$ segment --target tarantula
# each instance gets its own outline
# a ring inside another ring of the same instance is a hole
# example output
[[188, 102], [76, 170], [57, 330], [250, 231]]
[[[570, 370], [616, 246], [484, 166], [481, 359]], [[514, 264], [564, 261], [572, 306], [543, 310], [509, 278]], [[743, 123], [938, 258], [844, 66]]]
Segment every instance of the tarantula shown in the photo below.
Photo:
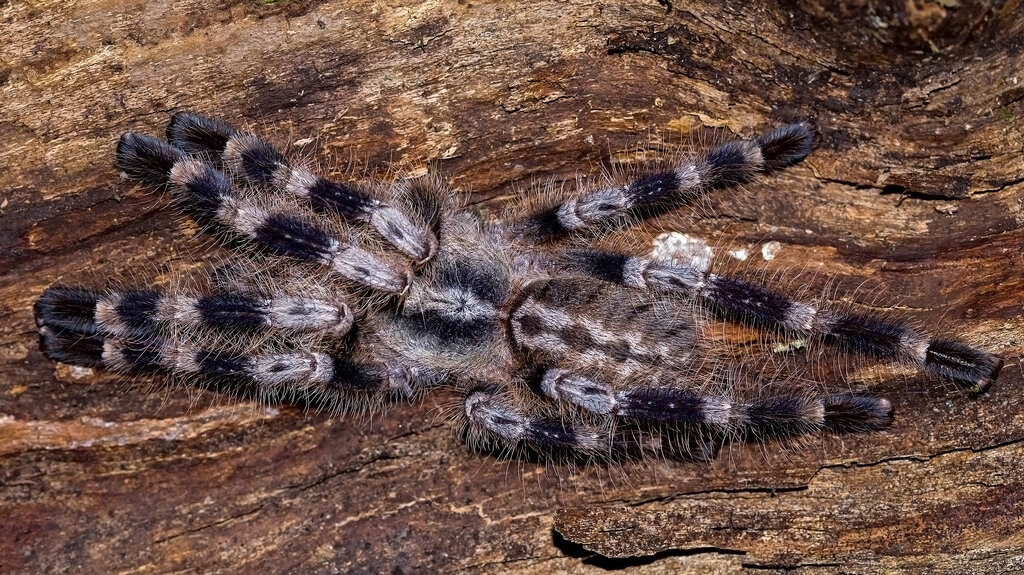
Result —
[[602, 234], [802, 161], [812, 150], [816, 131], [807, 123], [784, 124], [751, 140], [729, 141], [694, 159], [643, 174], [621, 185], [547, 191], [495, 219], [468, 209], [444, 183], [427, 178], [391, 183], [339, 183], [291, 162], [264, 139], [201, 115], [177, 112], [167, 128], [165, 141], [128, 131], [119, 140], [116, 165], [130, 179], [170, 191], [184, 212], [246, 256], [198, 281], [166, 289], [93, 290], [54, 286], [44, 292], [34, 308], [44, 351], [53, 360], [129, 374], [164, 372], [277, 401], [309, 401], [343, 412], [380, 409], [396, 399], [415, 398], [433, 388], [455, 389], [459, 400], [451, 415], [477, 449], [590, 459], [703, 454], [705, 446], [737, 438], [803, 434], [814, 431], [869, 431], [884, 428], [892, 420], [893, 406], [885, 398], [776, 382], [758, 383], [744, 392], [710, 357], [701, 329], [713, 316], [883, 361], [912, 365], [978, 393], [994, 382], [1003, 361], [954, 339], [935, 339], [901, 322], [797, 301], [753, 283], [712, 273], [707, 266], [601, 248]]

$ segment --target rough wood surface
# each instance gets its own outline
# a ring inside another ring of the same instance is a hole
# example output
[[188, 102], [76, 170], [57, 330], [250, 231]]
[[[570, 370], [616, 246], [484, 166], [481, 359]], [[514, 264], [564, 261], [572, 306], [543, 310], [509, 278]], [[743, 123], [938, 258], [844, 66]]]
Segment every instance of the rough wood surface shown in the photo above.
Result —
[[[1024, 8], [1020, 1], [794, 2], [598, 2], [587, 0], [530, 3], [396, 0], [388, 3], [295, 1], [0, 0], [0, 560], [0, 573], [320, 572], [579, 573], [631, 566], [639, 573], [796, 571], [809, 573], [936, 572], [1002, 573], [1024, 571], [1024, 402], [1022, 398], [1024, 193]], [[1004, 357], [1008, 365], [993, 392], [976, 400], [913, 375], [882, 378], [874, 385], [897, 405], [897, 423], [885, 434], [822, 439], [799, 451], [736, 446], [712, 465], [664, 463], [642, 471], [546, 469], [532, 464], [500, 462], [471, 453], [438, 422], [431, 403], [401, 407], [371, 422], [338, 420], [289, 407], [260, 407], [205, 393], [150, 388], [52, 364], [38, 352], [30, 305], [45, 286], [58, 281], [102, 285], [108, 277], [163, 275], [209, 248], [157, 198], [119, 181], [111, 163], [115, 139], [128, 128], [156, 134], [179, 109], [197, 110], [267, 130], [278, 141], [314, 138], [303, 151], [372, 169], [395, 161], [412, 172], [436, 169], [480, 201], [499, 202], [533, 179], [570, 179], [642, 144], [656, 148], [702, 130], [747, 135], [775, 121], [810, 116], [822, 129], [821, 146], [805, 164], [715, 204], [718, 217], [665, 221], [725, 246], [751, 249], [776, 240], [782, 249], [766, 271], [808, 269], [855, 302], [890, 302], [934, 332], [953, 332]]]

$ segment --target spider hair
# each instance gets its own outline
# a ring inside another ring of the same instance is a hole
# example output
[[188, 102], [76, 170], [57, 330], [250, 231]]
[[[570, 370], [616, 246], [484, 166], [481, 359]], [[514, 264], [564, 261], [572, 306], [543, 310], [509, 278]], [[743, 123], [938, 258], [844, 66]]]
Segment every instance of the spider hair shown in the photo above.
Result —
[[[870, 360], [909, 365], [978, 394], [990, 388], [1003, 364], [1001, 358], [952, 337], [934, 337], [901, 321], [793, 298], [755, 282], [712, 271], [706, 263], [679, 261], [591, 241], [725, 189], [800, 163], [814, 149], [815, 129], [806, 121], [772, 128], [751, 139], [726, 141], [698, 155], [618, 181], [523, 199], [522, 206], [496, 218], [470, 210], [444, 182], [430, 178], [389, 183], [334, 181], [292, 162], [265, 139], [204, 116], [183, 112], [173, 115], [163, 140], [129, 131], [118, 141], [116, 166], [130, 179], [169, 192], [184, 213], [239, 252], [237, 266], [227, 266], [215, 280], [165, 288], [93, 289], [52, 285], [37, 300], [35, 311], [43, 349], [53, 360], [129, 374], [161, 372], [189, 381], [210, 382], [271, 401], [320, 402], [340, 413], [375, 411], [443, 386], [455, 389], [458, 405], [447, 411], [470, 445], [482, 451], [590, 461], [672, 456], [708, 458], [722, 442], [817, 433], [871, 432], [888, 427], [895, 411], [889, 399], [787, 379], [757, 378], [747, 389], [730, 379], [704, 334], [709, 320], [739, 323]], [[253, 276], [256, 261], [286, 272]]]

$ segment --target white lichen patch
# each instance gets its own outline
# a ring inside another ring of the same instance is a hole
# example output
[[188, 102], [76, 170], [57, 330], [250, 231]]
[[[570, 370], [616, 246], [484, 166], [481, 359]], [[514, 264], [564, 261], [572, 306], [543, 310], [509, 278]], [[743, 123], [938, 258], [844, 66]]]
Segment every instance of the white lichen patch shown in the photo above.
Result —
[[92, 368], [79, 366], [71, 366], [70, 370], [70, 374], [72, 378], [77, 379], [81, 379], [93, 376], [95, 372]]
[[766, 261], [770, 261], [774, 259], [782, 248], [782, 244], [777, 241], [771, 241], [764, 244], [761, 249], [762, 258]]
[[678, 232], [669, 232], [661, 234], [654, 239], [651, 257], [657, 261], [681, 265], [693, 268], [702, 272], [706, 272], [710, 268], [713, 250], [704, 240]]

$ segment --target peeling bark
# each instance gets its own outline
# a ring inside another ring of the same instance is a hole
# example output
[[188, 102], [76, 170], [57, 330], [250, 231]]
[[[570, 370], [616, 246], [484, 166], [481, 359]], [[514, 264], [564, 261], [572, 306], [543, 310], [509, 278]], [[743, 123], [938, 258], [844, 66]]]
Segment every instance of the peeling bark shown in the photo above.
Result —
[[[638, 572], [1010, 572], [1024, 569], [1021, 370], [1024, 219], [1024, 14], [1020, 2], [755, 2], [723, 7], [717, 2], [598, 2], [472, 3], [461, 1], [370, 3], [103, 0], [0, 2], [0, 317], [0, 565], [3, 572], [596, 572], [630, 565]], [[782, 245], [775, 260], [750, 265], [786, 277], [809, 268], [808, 289], [844, 295], [854, 305], [898, 310], [937, 333], [954, 333], [1008, 362], [993, 392], [974, 400], [915, 375], [853, 370], [896, 404], [898, 421], [887, 433], [815, 439], [801, 449], [735, 445], [712, 465], [661, 462], [642, 469], [560, 469], [496, 461], [471, 453], [437, 420], [434, 403], [399, 407], [374, 421], [340, 420], [286, 406], [256, 406], [206, 392], [169, 389], [53, 365], [38, 350], [30, 306], [42, 289], [55, 281], [103, 286], [109, 277], [152, 279], [180, 270], [213, 250], [159, 198], [119, 181], [111, 163], [117, 136], [128, 129], [157, 134], [179, 109], [192, 109], [258, 128], [299, 151], [365, 173], [436, 171], [491, 210], [533, 181], [568, 181], [605, 163], [657, 152], [694, 138], [746, 135], [783, 120], [812, 118], [823, 137], [806, 164], [714, 202], [713, 214], [666, 216], [657, 223], [755, 254], [770, 240]]]

